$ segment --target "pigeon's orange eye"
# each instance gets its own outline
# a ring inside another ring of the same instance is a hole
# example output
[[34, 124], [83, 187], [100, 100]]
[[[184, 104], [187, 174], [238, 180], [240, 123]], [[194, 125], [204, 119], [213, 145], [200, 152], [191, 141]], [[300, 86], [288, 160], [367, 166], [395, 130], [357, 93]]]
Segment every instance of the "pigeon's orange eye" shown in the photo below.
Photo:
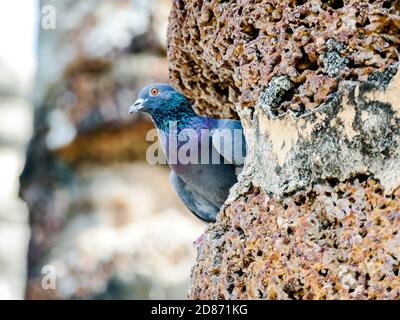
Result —
[[158, 95], [159, 91], [157, 88], [153, 88], [150, 90], [150, 94], [153, 96], [154, 96]]

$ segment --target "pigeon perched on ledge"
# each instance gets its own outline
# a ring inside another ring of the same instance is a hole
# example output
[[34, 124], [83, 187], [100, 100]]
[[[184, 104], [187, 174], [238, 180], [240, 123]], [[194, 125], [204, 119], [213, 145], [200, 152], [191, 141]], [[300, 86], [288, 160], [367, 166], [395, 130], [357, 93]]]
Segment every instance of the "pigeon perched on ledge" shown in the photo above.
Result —
[[218, 119], [197, 115], [193, 110], [187, 98], [168, 84], [151, 84], [142, 89], [137, 100], [130, 108], [130, 113], [139, 111], [149, 113], [158, 131], [161, 146], [171, 169], [170, 182], [178, 195], [191, 212], [201, 219], [207, 222], [214, 222], [217, 214], [228, 196], [230, 187], [237, 182], [237, 172], [243, 165], [246, 149], [241, 122], [236, 120]]

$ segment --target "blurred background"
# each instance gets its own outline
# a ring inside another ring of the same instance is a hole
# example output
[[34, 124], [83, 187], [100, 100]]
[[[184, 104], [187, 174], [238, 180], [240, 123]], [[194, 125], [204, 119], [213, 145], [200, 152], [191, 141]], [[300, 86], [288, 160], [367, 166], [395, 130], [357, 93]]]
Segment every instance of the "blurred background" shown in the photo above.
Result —
[[192, 243], [203, 231], [204, 225], [197, 221], [178, 200], [168, 182], [169, 169], [164, 166], [149, 166], [144, 155], [149, 144], [145, 140], [146, 132], [153, 127], [146, 116], [140, 115], [130, 116], [127, 111], [141, 87], [151, 82], [168, 82], [168, 66], [165, 42], [170, 0], [15, 0], [0, 2], [0, 299], [141, 299], [186, 298], [190, 272], [197, 252]]

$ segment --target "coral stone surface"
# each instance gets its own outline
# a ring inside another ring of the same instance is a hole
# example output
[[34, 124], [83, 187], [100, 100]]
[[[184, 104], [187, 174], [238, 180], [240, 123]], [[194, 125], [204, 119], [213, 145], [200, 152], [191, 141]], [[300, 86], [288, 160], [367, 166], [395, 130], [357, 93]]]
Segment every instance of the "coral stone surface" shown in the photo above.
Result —
[[200, 299], [375, 299], [400, 299], [400, 279], [399, 275], [400, 259], [400, 188], [390, 196], [383, 195], [383, 188], [376, 180], [361, 178], [333, 185], [327, 183], [318, 185], [307, 192], [299, 192], [281, 202], [258, 191], [244, 195], [228, 206], [217, 223], [209, 228], [206, 241], [199, 251], [199, 260], [193, 271], [193, 284], [189, 298]]
[[210, 1], [180, 0], [174, 2], [170, 18], [169, 37], [169, 53], [171, 77], [177, 87], [196, 102], [196, 106], [200, 112], [221, 116], [234, 116], [235, 110], [256, 104], [261, 94], [267, 89], [274, 78], [285, 76], [290, 85], [274, 106], [277, 114], [290, 110], [300, 114], [306, 110], [312, 110], [324, 101], [328, 95], [337, 90], [340, 80], [366, 80], [368, 75], [374, 71], [379, 70], [399, 60], [400, 1], [375, 1], [333, 0], [326, 1], [270, 0]]

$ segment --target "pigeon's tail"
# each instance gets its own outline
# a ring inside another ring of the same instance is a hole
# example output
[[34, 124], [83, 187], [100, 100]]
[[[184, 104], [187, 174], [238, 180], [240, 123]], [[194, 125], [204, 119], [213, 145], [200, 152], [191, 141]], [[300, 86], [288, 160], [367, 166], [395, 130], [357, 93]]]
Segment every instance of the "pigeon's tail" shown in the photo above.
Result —
[[204, 221], [209, 222], [215, 222], [216, 216], [220, 209], [214, 205], [207, 200], [196, 192], [190, 189], [189, 186], [172, 171], [171, 170], [170, 179], [170, 184], [174, 187], [175, 191], [180, 198], [188, 208], [191, 212]]

